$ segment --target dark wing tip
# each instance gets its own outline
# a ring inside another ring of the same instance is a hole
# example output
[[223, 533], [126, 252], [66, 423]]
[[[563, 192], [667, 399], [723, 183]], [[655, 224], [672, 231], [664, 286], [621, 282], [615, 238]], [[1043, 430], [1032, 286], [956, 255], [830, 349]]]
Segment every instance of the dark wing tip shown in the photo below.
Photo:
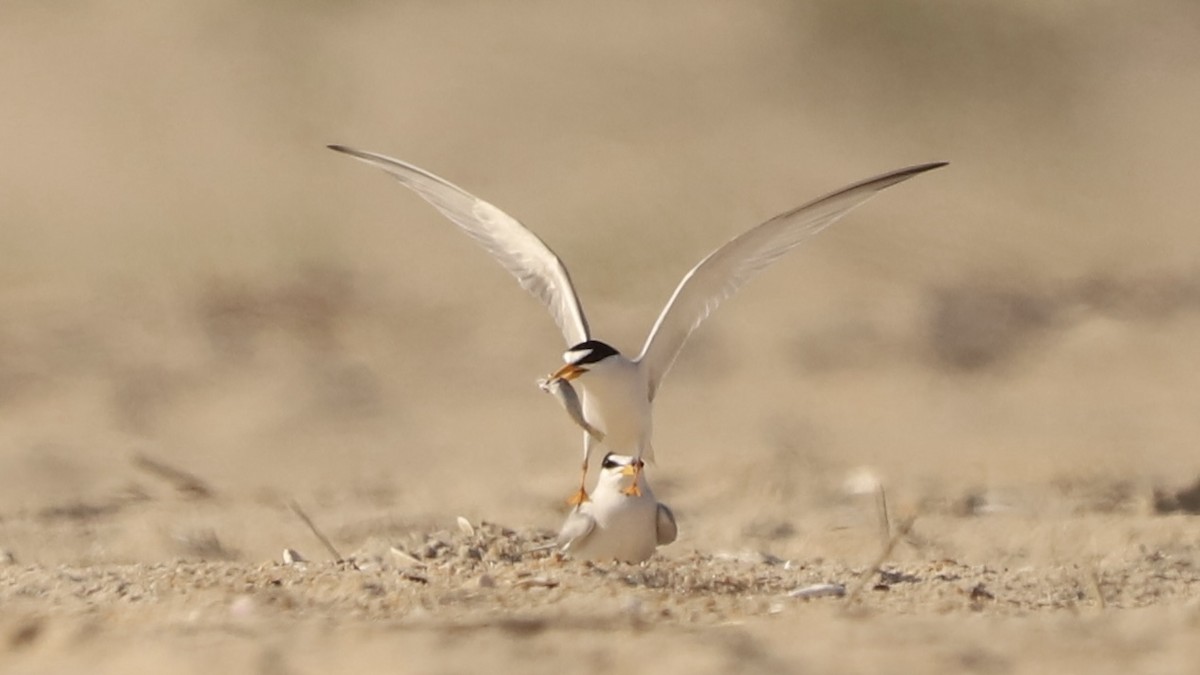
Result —
[[950, 163], [947, 161], [936, 161], [912, 166], [907, 169], [901, 170], [899, 173], [903, 175], [914, 175], [935, 169], [941, 168], [946, 166]]
[[372, 153], [360, 150], [347, 146], [339, 144], [328, 144], [327, 148], [338, 152], [343, 153], [360, 160], [380, 166], [379, 162], [383, 161], [387, 163], [397, 163], [396, 160]]
[[939, 161], [915, 165], [895, 170], [870, 178], [855, 183], [801, 206], [778, 217], [787, 217], [803, 211], [820, 203], [832, 200], [858, 191], [866, 187], [873, 191], [879, 191], [910, 179], [925, 172], [947, 166], [949, 162]]

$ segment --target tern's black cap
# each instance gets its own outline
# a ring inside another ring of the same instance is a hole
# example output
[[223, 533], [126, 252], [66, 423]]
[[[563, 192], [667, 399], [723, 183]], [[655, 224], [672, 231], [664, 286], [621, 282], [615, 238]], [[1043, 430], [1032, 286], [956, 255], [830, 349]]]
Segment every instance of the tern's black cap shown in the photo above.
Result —
[[607, 469], [612, 469], [623, 465], [619, 462], [613, 459], [615, 453], [609, 452], [604, 456], [602, 463], [602, 468]]
[[585, 365], [595, 363], [611, 356], [619, 354], [617, 350], [608, 344], [598, 340], [589, 340], [573, 346], [567, 352], [567, 354], [579, 354], [579, 357], [571, 361], [574, 365]]

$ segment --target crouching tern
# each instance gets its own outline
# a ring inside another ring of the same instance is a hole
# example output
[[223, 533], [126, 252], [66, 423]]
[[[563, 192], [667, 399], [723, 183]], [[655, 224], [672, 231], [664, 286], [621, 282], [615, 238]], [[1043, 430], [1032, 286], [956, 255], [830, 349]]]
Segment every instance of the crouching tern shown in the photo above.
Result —
[[[590, 499], [571, 510], [558, 535], [556, 545], [564, 553], [578, 559], [602, 562], [615, 561], [639, 563], [650, 558], [658, 547], [672, 543], [678, 534], [675, 519], [668, 506], [657, 502], [641, 470], [642, 460], [632, 456], [616, 455], [610, 452], [603, 459], [598, 480]], [[635, 493], [628, 488], [635, 485], [639, 488]]]
[[[632, 464], [634, 473], [641, 473], [642, 460], [653, 461], [652, 430], [652, 405], [663, 380], [690, 334], [724, 301], [761, 270], [880, 191], [933, 169], [945, 166], [946, 162], [925, 163], [892, 171], [850, 185], [781, 214], [737, 236], [704, 258], [684, 276], [652, 327], [639, 355], [630, 358], [602, 340], [594, 339], [564, 262], [536, 235], [506, 213], [430, 172], [391, 157], [332, 144], [331, 148], [384, 170], [423, 198], [480, 244], [532, 294], [546, 306], [566, 340], [565, 364], [539, 383], [548, 391], [547, 382], [577, 380], [583, 392], [582, 409], [587, 426], [601, 433], [585, 431], [581, 483], [570, 502], [578, 506], [588, 499], [585, 485], [591, 452], [600, 437], [609, 449], [626, 452], [639, 461]], [[624, 488], [634, 497], [642, 487], [636, 479]]]

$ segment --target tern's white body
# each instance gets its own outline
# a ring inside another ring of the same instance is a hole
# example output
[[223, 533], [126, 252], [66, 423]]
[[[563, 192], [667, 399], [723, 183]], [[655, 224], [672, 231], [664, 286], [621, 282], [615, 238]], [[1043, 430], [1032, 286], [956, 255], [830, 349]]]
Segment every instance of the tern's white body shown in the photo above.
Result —
[[[636, 563], [644, 561], [652, 556], [658, 546], [669, 544], [675, 540], [677, 531], [673, 515], [665, 505], [659, 504], [645, 479], [645, 471], [639, 471], [633, 477], [627, 469], [635, 460], [631, 457], [616, 456], [609, 454], [590, 500], [576, 507], [567, 518], [559, 534], [558, 541], [564, 553], [578, 559], [600, 562], [618, 561]], [[626, 489], [636, 479], [640, 495], [630, 496]]]
[[[647, 377], [638, 364], [618, 354], [592, 366], [586, 376], [576, 380], [583, 392], [582, 403], [584, 417], [587, 422], [604, 433], [604, 445], [612, 452], [653, 460], [652, 436], [652, 409]], [[592, 443], [589, 435], [585, 442]]]

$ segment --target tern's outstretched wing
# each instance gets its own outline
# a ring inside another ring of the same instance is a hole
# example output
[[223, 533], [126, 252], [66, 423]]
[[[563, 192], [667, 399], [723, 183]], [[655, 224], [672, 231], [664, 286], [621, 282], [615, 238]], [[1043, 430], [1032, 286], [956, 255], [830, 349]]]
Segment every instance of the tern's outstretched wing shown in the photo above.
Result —
[[577, 548], [593, 531], [595, 527], [595, 521], [593, 517], [575, 509], [567, 517], [557, 537], [557, 543], [564, 552], [570, 552], [573, 547]]
[[587, 341], [590, 336], [587, 322], [568, 273], [562, 262], [541, 239], [516, 220], [491, 204], [472, 195], [442, 178], [410, 164], [386, 156], [331, 144], [330, 149], [345, 153], [387, 172], [427, 201], [479, 243], [509, 271], [526, 290], [543, 302], [560, 328], [568, 346]]
[[657, 505], [656, 522], [657, 545], [662, 546], [675, 542], [677, 535], [677, 525], [672, 512], [665, 504], [660, 503]]
[[936, 162], [900, 169], [856, 183], [777, 216], [736, 237], [706, 257], [684, 277], [654, 325], [638, 359], [647, 375], [651, 400], [690, 333], [726, 299], [757, 273], [808, 238], [827, 227], [880, 191], [926, 171], [944, 166], [946, 162]]

